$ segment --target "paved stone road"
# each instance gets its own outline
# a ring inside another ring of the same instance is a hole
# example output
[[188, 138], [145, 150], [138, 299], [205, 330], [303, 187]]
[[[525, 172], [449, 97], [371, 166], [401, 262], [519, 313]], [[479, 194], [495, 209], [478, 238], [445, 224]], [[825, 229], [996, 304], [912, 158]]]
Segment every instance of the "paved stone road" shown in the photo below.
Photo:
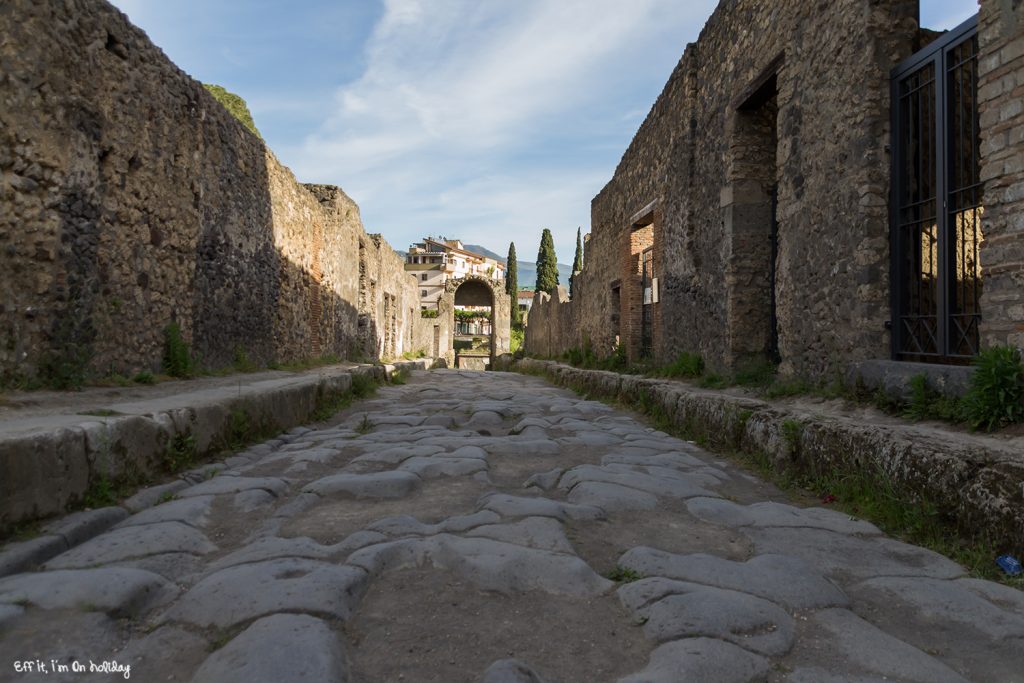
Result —
[[884, 537], [874, 526], [831, 510], [788, 506], [776, 490], [691, 444], [652, 430], [628, 415], [552, 387], [541, 380], [507, 373], [417, 372], [407, 385], [388, 387], [316, 429], [299, 429], [191, 474], [190, 481], [141, 493], [120, 508], [71, 517], [55, 530], [72, 543], [100, 518], [117, 525], [48, 561], [41, 571], [0, 578], [0, 681], [121, 680], [123, 673], [44, 675], [14, 672], [15, 660], [130, 664], [130, 680], [219, 682], [344, 681], [483, 681], [487, 683], [691, 681], [1024, 681], [1024, 593], [997, 584], [963, 577], [962, 568], [937, 554]]

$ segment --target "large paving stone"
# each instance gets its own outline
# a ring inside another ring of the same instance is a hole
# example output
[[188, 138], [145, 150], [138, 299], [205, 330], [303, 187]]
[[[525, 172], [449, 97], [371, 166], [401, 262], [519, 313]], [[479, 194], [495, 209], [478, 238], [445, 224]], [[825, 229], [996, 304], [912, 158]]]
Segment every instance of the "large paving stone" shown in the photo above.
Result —
[[413, 492], [420, 484], [422, 480], [416, 474], [406, 471], [392, 470], [382, 472], [363, 474], [338, 474], [319, 479], [306, 486], [303, 490], [323, 496], [341, 495], [359, 498], [401, 498]]
[[555, 468], [545, 472], [532, 474], [524, 483], [522, 487], [527, 488], [534, 486], [545, 491], [549, 491], [557, 487], [558, 482], [564, 472], [564, 468]]
[[735, 644], [753, 652], [770, 656], [784, 655], [793, 646], [795, 626], [792, 616], [776, 605], [760, 598], [740, 592], [689, 584], [687, 592], [670, 595], [638, 611], [638, 615], [646, 619], [644, 634], [659, 643], [683, 638], [704, 636], [718, 638]]
[[424, 480], [438, 478], [464, 476], [486, 470], [488, 466], [485, 460], [474, 458], [431, 456], [433, 457], [413, 457], [403, 462], [399, 468], [402, 471], [412, 472]]
[[279, 498], [286, 493], [288, 486], [284, 480], [278, 478], [266, 477], [217, 476], [213, 478], [178, 492], [177, 496], [182, 498], [208, 495], [233, 494], [252, 489], [263, 489], [268, 491]]
[[840, 512], [824, 508], [800, 508], [775, 502], [765, 502], [744, 506], [726, 500], [713, 498], [696, 498], [687, 501], [687, 507], [690, 513], [702, 520], [733, 527], [747, 526], [762, 527], [797, 527], [822, 529], [844, 534], [877, 535], [883, 533], [874, 525]]
[[222, 648], [210, 655], [194, 675], [192, 683], [279, 683], [283, 681], [302, 681], [330, 683], [345, 683], [348, 679], [345, 655], [340, 639], [324, 621], [307, 615], [295, 614], [276, 614], [256, 621]]
[[6, 545], [0, 553], [0, 577], [16, 574], [30, 569], [41, 564], [67, 550], [69, 546], [65, 538], [57, 535], [47, 535]]
[[537, 516], [552, 517], [563, 521], [567, 519], [582, 520], [604, 519], [605, 514], [602, 509], [592, 506], [564, 503], [546, 498], [514, 496], [499, 493], [485, 495], [481, 499], [480, 504], [482, 508], [494, 511], [503, 517], [520, 517]]
[[821, 683], [825, 681], [863, 681], [896, 680], [911, 683], [966, 683], [966, 679], [937, 659], [893, 637], [845, 609], [825, 609], [808, 617], [810, 636], [799, 643], [793, 654], [792, 672], [786, 679], [795, 683]]
[[90, 510], [85, 510], [73, 513], [43, 527], [43, 533], [63, 536], [69, 547], [77, 545], [108, 529], [126, 518], [129, 513], [123, 508], [114, 506]]
[[177, 492], [189, 487], [189, 483], [183, 480], [179, 479], [168, 483], [147, 488], [140, 491], [123, 502], [123, 506], [131, 512], [139, 512], [155, 505], [162, 501], [165, 497], [176, 494]]
[[579, 484], [586, 482], [596, 482], [614, 484], [628, 487], [655, 495], [682, 499], [700, 496], [714, 497], [715, 493], [703, 487], [701, 483], [681, 474], [677, 477], [656, 477], [644, 472], [636, 471], [625, 471], [614, 465], [605, 466], [581, 465], [571, 469], [565, 473], [559, 483], [559, 487], [565, 490], [570, 490]]
[[548, 456], [555, 456], [561, 454], [561, 447], [557, 441], [550, 439], [521, 439], [517, 437], [503, 437], [480, 444], [489, 454], [497, 456], [525, 457]]
[[426, 457], [445, 451], [443, 447], [436, 445], [411, 445], [409, 446], [396, 446], [379, 449], [374, 449], [355, 458], [350, 462], [377, 462], [395, 465], [415, 456]]
[[765, 681], [770, 667], [769, 660], [730, 643], [715, 639], [699, 637], [669, 642], [655, 649], [650, 658], [648, 666], [642, 671], [619, 680], [619, 683], [722, 683], [752, 683]]
[[556, 520], [548, 517], [529, 517], [509, 524], [490, 524], [479, 526], [468, 531], [466, 535], [472, 537], [482, 537], [509, 543], [555, 552], [575, 554], [573, 547], [567, 538], [562, 524]]
[[180, 522], [159, 522], [145, 525], [116, 528], [58, 556], [47, 563], [46, 568], [76, 568], [89, 567], [153, 555], [168, 553], [207, 554], [217, 549], [199, 530]]
[[37, 572], [12, 576], [0, 580], [0, 603], [12, 604], [25, 602], [46, 609], [80, 608], [111, 613], [116, 616], [134, 616], [174, 598], [178, 591], [175, 586], [156, 574], [132, 568], [112, 567], [107, 568]]
[[0, 628], [4, 627], [5, 624], [12, 622], [26, 611], [21, 605], [13, 604], [0, 604]]
[[169, 501], [147, 509], [133, 515], [121, 522], [117, 527], [126, 527], [168, 522], [180, 522], [200, 529], [206, 525], [210, 508], [215, 497], [211, 495]]
[[555, 594], [582, 596], [600, 595], [615, 585], [598, 575], [579, 557], [506, 543], [485, 538], [468, 538], [441, 534], [432, 537], [403, 539], [361, 549], [350, 556], [348, 562], [375, 575], [388, 571], [410, 567], [419, 567], [429, 563], [436, 567], [452, 571], [481, 588], [510, 595], [535, 590], [541, 590]]
[[451, 517], [434, 524], [427, 524], [407, 515], [384, 518], [367, 525], [368, 530], [379, 532], [393, 537], [412, 536], [426, 536], [449, 532], [462, 532], [486, 524], [494, 524], [500, 521], [500, 516], [495, 512], [488, 510], [482, 510], [468, 515], [461, 515]]
[[658, 504], [658, 500], [656, 496], [641, 490], [613, 483], [586, 481], [573, 486], [567, 497], [572, 503], [597, 507], [609, 512], [636, 510], [654, 510]]
[[216, 572], [204, 578], [176, 602], [163, 616], [163, 622], [183, 622], [201, 626], [216, 626], [224, 628], [255, 618], [278, 612], [306, 612], [346, 621], [365, 591], [367, 583], [367, 572], [353, 566], [337, 566], [308, 559], [286, 558], [234, 566]]
[[258, 539], [220, 559], [210, 564], [208, 574], [232, 566], [281, 558], [299, 558], [323, 560], [334, 554], [332, 546], [324, 546], [306, 537], [287, 538], [273, 537], [266, 537]]
[[[898, 609], [909, 617], [913, 613], [921, 623], [961, 624], [977, 630], [993, 639], [1019, 639], [1024, 643], [1024, 593], [996, 584], [990, 584], [1006, 590], [997, 592], [983, 585], [990, 582], [974, 580], [945, 580], [899, 577], [880, 577], [867, 580], [851, 588], [851, 592], [872, 604], [889, 609]], [[1005, 607], [996, 604], [985, 594], [994, 595], [1016, 593], [1014, 604], [1003, 603]]]
[[955, 578], [964, 575], [964, 569], [953, 561], [932, 551], [884, 537], [863, 538], [819, 529], [770, 527], [765, 528], [741, 527], [739, 531], [753, 542], [758, 553], [791, 555], [802, 558], [828, 577], [843, 581], [869, 578], [879, 576], [918, 576], [936, 578]]
[[684, 470], [703, 467], [708, 463], [692, 455], [677, 453], [660, 453], [653, 455], [633, 455], [614, 452], [602, 458], [602, 465], [618, 464], [635, 465], [654, 465]]
[[[644, 576], [665, 578], [745, 592], [771, 601], [793, 610], [800, 610], [849, 605], [849, 600], [843, 591], [803, 560], [794, 557], [778, 555], [758, 555], [745, 562], [732, 561], [705, 554], [678, 555], [647, 547], [637, 547], [626, 552], [619, 560], [618, 565], [631, 569]], [[659, 591], [671, 592], [671, 584], [639, 582], [628, 587], [630, 591], [649, 590], [648, 601], [656, 598]]]
[[521, 661], [514, 659], [502, 659], [491, 664], [484, 673], [480, 683], [548, 683], [539, 674]]

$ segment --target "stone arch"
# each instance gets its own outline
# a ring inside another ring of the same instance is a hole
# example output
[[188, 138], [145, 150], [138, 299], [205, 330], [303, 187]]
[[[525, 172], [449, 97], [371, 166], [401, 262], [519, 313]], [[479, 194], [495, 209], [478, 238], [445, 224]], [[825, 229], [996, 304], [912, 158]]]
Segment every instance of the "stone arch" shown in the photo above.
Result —
[[435, 356], [444, 357], [449, 367], [455, 367], [454, 339], [455, 335], [455, 321], [454, 317], [455, 305], [490, 305], [492, 309], [491, 342], [489, 363], [492, 368], [497, 356], [509, 352], [510, 346], [510, 311], [511, 299], [504, 290], [503, 283], [478, 275], [468, 275], [462, 278], [448, 280], [438, 302], [438, 318], [442, 332], [439, 336], [438, 343], [439, 348], [435, 349]]

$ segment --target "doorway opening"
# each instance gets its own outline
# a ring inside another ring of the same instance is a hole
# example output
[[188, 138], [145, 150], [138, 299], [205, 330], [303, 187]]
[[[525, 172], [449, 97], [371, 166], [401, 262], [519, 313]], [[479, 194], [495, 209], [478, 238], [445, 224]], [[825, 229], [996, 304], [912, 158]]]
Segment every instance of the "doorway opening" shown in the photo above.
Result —
[[778, 100], [777, 69], [782, 65], [778, 60], [739, 98], [733, 114], [729, 151], [728, 185], [724, 194], [723, 216], [729, 248], [726, 275], [728, 328], [729, 332], [727, 362], [732, 367], [768, 362], [777, 365], [780, 361], [778, 300], [780, 258], [778, 212]]
[[494, 354], [494, 303], [492, 289], [485, 283], [478, 280], [466, 280], [455, 289], [454, 298], [452, 348], [455, 360], [455, 367], [462, 369], [484, 370], [489, 368]]

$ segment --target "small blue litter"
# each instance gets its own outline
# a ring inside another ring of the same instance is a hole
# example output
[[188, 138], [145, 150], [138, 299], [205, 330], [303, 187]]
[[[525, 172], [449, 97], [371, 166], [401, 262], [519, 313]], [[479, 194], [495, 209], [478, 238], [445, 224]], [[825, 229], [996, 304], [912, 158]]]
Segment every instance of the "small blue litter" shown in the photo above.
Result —
[[1005, 555], [997, 557], [996, 562], [1001, 569], [1007, 574], [1011, 576], [1015, 576], [1021, 574], [1023, 570], [1020, 561], [1009, 555]]

